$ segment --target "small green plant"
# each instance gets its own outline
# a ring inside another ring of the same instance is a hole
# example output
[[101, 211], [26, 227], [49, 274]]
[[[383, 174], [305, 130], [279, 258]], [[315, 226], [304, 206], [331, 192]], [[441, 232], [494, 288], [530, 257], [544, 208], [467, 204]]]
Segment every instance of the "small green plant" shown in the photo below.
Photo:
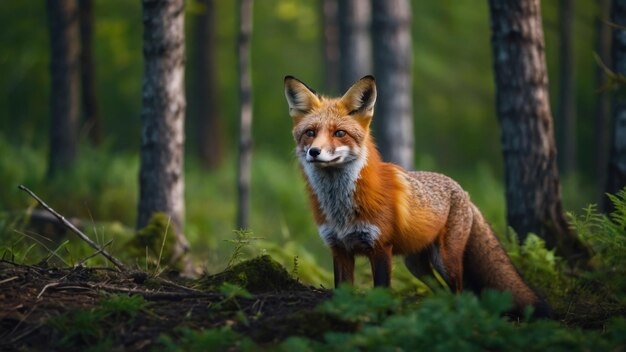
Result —
[[332, 299], [322, 303], [319, 307], [320, 312], [327, 313], [348, 321], [355, 322], [378, 322], [385, 318], [390, 312], [399, 307], [400, 301], [392, 295], [391, 291], [385, 288], [376, 287], [370, 290], [365, 294], [360, 293], [352, 287], [348, 285], [342, 285], [334, 291]]
[[59, 347], [66, 347], [91, 344], [104, 338], [106, 333], [102, 325], [106, 315], [102, 310], [73, 310], [51, 319], [48, 323], [58, 334], [60, 338], [58, 342]]
[[298, 267], [299, 263], [298, 261], [298, 257], [297, 255], [293, 257], [293, 267], [291, 272], [291, 276], [296, 279], [298, 278]]
[[528, 235], [523, 243], [519, 244], [516, 233], [511, 229], [509, 229], [508, 235], [501, 240], [511, 260], [527, 282], [553, 305], [556, 310], [566, 310], [567, 302], [563, 299], [579, 285], [574, 278], [567, 275], [567, 269], [566, 262], [561, 258], [555, 255], [555, 249], [551, 250], [547, 249], [543, 240], [536, 235], [532, 233]]
[[224, 282], [217, 290], [224, 295], [224, 301], [234, 300], [238, 297], [249, 299], [253, 299], [253, 295], [244, 288], [238, 285], [227, 282]]
[[237, 320], [241, 322], [245, 325], [249, 325], [249, 322], [238, 301], [237, 298], [251, 299], [255, 297], [244, 288], [240, 286], [228, 282], [224, 282], [217, 290], [224, 295], [224, 298], [213, 306], [217, 309], [221, 309], [231, 303], [235, 306], [236, 310], [236, 316]]
[[139, 312], [146, 309], [150, 303], [140, 295], [134, 295], [112, 294], [106, 299], [100, 302], [100, 309], [107, 317], [111, 317], [115, 319], [122, 318], [129, 318], [131, 322], [133, 321]]
[[615, 209], [611, 214], [607, 215], [599, 213], [595, 205], [590, 205], [583, 209], [583, 214], [579, 215], [570, 212], [568, 215], [573, 226], [583, 241], [590, 245], [594, 253], [592, 264], [597, 267], [612, 268], [616, 269], [623, 268], [623, 263], [626, 262], [626, 188], [620, 191], [615, 195], [607, 194]]
[[66, 313], [53, 318], [47, 323], [57, 334], [60, 338], [58, 341], [58, 347], [67, 348], [76, 348], [80, 346], [89, 346], [94, 350], [110, 350], [114, 337], [110, 331], [110, 326], [114, 324], [132, 324], [134, 320], [139, 312], [146, 309], [149, 304], [142, 296], [136, 295], [112, 294], [100, 302], [99, 306], [86, 310], [72, 310]]
[[599, 283], [608, 288], [612, 293], [622, 304], [626, 303], [626, 268], [624, 264], [626, 260], [626, 187], [614, 195], [607, 194], [613, 204], [615, 210], [608, 215], [599, 213], [595, 205], [590, 205], [583, 209], [583, 213], [579, 215], [568, 213], [572, 225], [581, 238], [593, 251], [593, 256], [590, 263], [594, 270], [583, 275], [584, 278], [593, 282]]
[[218, 351], [237, 350], [241, 349], [245, 350], [249, 350], [252, 345], [250, 340], [233, 331], [230, 327], [222, 327], [213, 329], [199, 330], [192, 330], [188, 328], [181, 328], [177, 329], [175, 335], [179, 335], [176, 339], [168, 335], [161, 335], [159, 339], [160, 344], [163, 346], [165, 351], [188, 351], [192, 352], [199, 351]]
[[229, 269], [234, 265], [241, 261], [244, 250], [247, 248], [255, 241], [262, 239], [263, 238], [253, 237], [253, 232], [249, 230], [242, 229], [240, 230], [234, 230], [235, 238], [230, 240], [224, 240], [231, 243], [235, 246], [228, 261], [225, 271]]

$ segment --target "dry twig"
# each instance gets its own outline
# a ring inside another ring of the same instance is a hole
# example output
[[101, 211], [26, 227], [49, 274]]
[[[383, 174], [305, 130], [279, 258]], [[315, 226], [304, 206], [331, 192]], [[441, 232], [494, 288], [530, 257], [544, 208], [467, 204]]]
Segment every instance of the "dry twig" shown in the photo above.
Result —
[[44, 293], [48, 288], [57, 286], [61, 284], [60, 282], [52, 282], [45, 285], [37, 296], [36, 298], [39, 299]]
[[105, 249], [107, 247], [114, 241], [112, 239], [102, 246], [102, 248], [86, 257], [81, 260], [76, 266], [79, 266], [83, 264], [88, 260], [102, 253]]
[[126, 270], [122, 263], [112, 256], [97, 244], [90, 239], [63, 216], [58, 213], [48, 205], [29, 189], [23, 185], [19, 185], [18, 188], [28, 193], [32, 197], [39, 202], [39, 204], [60, 220], [63, 225], [64, 225], [73, 232], [80, 238], [100, 253], [121, 271], [125, 272]]
[[157, 291], [150, 291], [107, 285], [95, 284], [97, 285], [91, 285], [93, 288], [102, 289], [106, 291], [140, 295], [149, 300], [181, 300], [193, 298], [211, 298], [222, 297], [221, 294], [213, 292], [179, 292]]
[[0, 284], [2, 284], [15, 280], [19, 278], [18, 276], [15, 276], [8, 278], [0, 281]]

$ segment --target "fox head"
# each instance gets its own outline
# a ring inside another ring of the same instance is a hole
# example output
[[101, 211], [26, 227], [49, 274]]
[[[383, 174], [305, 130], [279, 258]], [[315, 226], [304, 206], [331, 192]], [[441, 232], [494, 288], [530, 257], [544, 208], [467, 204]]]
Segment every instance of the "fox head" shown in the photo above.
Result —
[[373, 114], [376, 97], [376, 91], [375, 80], [373, 76], [366, 76], [358, 81], [340, 98], [328, 98], [321, 96], [302, 82], [291, 76], [286, 76], [284, 81], [285, 87], [285, 94], [289, 107], [289, 114], [293, 119], [294, 125], [292, 133], [296, 142], [296, 153], [302, 165], [312, 165], [320, 168], [335, 167], [342, 167], [359, 160], [364, 161], [367, 155], [366, 142], [369, 137], [369, 127]]

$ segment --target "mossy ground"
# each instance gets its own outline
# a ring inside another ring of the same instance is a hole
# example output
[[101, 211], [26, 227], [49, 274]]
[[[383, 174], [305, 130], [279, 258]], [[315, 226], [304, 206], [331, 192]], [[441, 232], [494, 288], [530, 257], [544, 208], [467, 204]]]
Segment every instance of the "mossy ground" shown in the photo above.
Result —
[[245, 289], [251, 293], [262, 293], [286, 291], [300, 291], [310, 289], [301, 283], [290, 275], [284, 267], [274, 260], [268, 255], [263, 255], [235, 265], [218, 274], [204, 277], [198, 280], [195, 286], [200, 289], [206, 290], [219, 288], [223, 283], [228, 282], [239, 286]]

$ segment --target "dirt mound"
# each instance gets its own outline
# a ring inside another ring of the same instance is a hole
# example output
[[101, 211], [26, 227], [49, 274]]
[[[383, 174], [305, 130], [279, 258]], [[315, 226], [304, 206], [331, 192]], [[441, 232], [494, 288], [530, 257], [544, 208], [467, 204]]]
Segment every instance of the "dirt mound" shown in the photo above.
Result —
[[251, 293], [260, 293], [290, 291], [301, 291], [311, 289], [292, 277], [283, 266], [274, 260], [268, 255], [263, 255], [250, 260], [245, 261], [215, 275], [206, 276], [198, 280], [196, 288], [206, 289], [216, 289], [225, 282], [235, 284], [245, 289]]

